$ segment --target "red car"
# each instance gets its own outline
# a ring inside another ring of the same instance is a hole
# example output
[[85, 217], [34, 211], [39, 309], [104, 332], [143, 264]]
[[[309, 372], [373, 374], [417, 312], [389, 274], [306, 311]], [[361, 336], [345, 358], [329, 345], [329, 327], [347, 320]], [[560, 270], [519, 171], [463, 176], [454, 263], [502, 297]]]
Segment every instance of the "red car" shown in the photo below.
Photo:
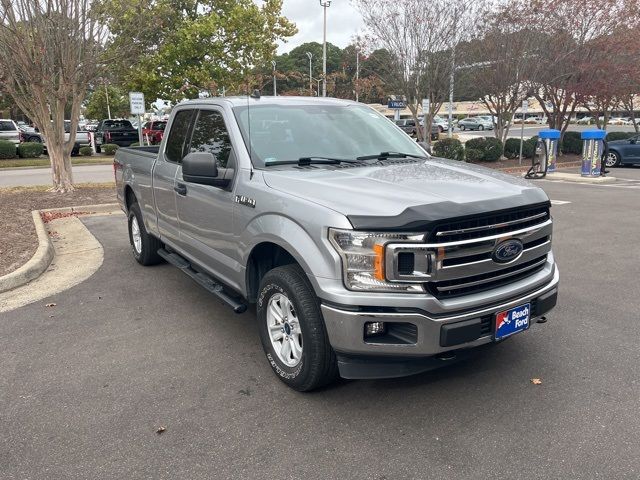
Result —
[[146, 143], [148, 138], [149, 144], [157, 144], [161, 143], [163, 136], [167, 123], [166, 121], [150, 121], [144, 123], [142, 129], [143, 137]]

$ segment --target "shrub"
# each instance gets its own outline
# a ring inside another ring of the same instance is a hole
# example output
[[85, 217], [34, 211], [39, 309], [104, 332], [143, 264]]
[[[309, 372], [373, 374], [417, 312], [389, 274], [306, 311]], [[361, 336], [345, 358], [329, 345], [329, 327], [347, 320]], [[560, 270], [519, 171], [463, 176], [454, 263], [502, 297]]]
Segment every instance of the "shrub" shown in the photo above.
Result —
[[130, 146], [131, 147], [135, 147], [140, 146], [139, 142], [133, 142], [135, 143], [131, 143]]
[[486, 148], [486, 138], [484, 137], [475, 137], [471, 139], [470, 139], [465, 143], [465, 147], [468, 148], [481, 151], [484, 152]]
[[634, 132], [611, 132], [606, 135], [606, 140], [607, 142], [617, 140], [624, 140], [632, 137], [636, 135], [636, 133]]
[[16, 158], [16, 144], [12, 142], [4, 140], [0, 140], [0, 159], [11, 159]]
[[44, 148], [42, 144], [37, 142], [23, 142], [18, 147], [18, 153], [20, 158], [36, 158], [40, 157], [43, 153]]
[[484, 153], [482, 150], [471, 148], [466, 147], [465, 150], [466, 161], [469, 162], [477, 162], [481, 161], [484, 155]]
[[536, 146], [538, 141], [538, 136], [534, 136], [529, 139], [524, 141], [523, 146], [523, 158], [533, 158], [535, 153]]
[[88, 146], [84, 146], [79, 148], [79, 153], [82, 156], [91, 156], [93, 155], [93, 151], [92, 147]]
[[483, 161], [492, 162], [498, 161], [502, 156], [504, 148], [501, 140], [494, 137], [486, 137], [486, 147], [483, 158]]
[[457, 139], [451, 138], [452, 139], [446, 138], [439, 141], [434, 145], [433, 152], [435, 156], [450, 159], [457, 160], [461, 161], [464, 160], [464, 148], [461, 142]]
[[[520, 139], [514, 138], [508, 138], [504, 145], [504, 154], [506, 158], [511, 159], [518, 158], [520, 150]], [[523, 154], [524, 152], [524, 143], [523, 145]]]
[[581, 138], [581, 133], [569, 131], [570, 132], [565, 132], [560, 148], [560, 151], [564, 154], [582, 154], [582, 146], [583, 142]]
[[119, 146], [115, 144], [103, 144], [101, 147], [102, 152], [103, 152], [107, 155], [114, 155]]

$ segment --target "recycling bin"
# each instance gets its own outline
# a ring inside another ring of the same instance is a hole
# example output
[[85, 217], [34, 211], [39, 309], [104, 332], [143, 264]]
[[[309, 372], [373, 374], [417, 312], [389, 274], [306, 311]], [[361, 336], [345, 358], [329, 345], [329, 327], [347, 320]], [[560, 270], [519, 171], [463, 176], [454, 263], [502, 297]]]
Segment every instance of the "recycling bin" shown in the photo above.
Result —
[[540, 140], [544, 142], [544, 157], [543, 161], [546, 163], [541, 168], [548, 173], [552, 173], [556, 171], [557, 167], [557, 154], [558, 144], [561, 134], [560, 130], [548, 129], [546, 130], [541, 130], [538, 135]]
[[597, 177], [601, 175], [601, 162], [604, 151], [606, 147], [605, 141], [606, 131], [602, 130], [587, 130], [582, 132], [581, 137], [583, 141], [583, 147], [581, 171], [581, 176], [586, 177]]

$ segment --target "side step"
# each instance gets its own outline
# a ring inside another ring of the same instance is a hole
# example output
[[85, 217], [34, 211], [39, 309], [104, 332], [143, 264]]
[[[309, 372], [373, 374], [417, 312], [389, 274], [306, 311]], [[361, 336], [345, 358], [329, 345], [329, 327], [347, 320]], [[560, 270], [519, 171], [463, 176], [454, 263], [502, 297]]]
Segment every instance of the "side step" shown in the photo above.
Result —
[[195, 270], [191, 266], [190, 262], [178, 254], [169, 252], [162, 247], [157, 253], [169, 263], [177, 267], [199, 284], [233, 309], [235, 313], [242, 313], [246, 311], [247, 307], [246, 303], [239, 301], [224, 291], [223, 286], [216, 282], [213, 278], [206, 274]]

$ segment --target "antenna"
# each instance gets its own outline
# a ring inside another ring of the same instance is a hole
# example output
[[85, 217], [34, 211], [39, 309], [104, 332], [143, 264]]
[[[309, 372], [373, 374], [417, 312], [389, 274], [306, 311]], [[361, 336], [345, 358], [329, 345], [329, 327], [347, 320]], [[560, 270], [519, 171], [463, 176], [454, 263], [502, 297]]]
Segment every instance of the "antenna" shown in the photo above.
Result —
[[[250, 95], [247, 94], [247, 118], [248, 128], [247, 126], [248, 134], [248, 147], [250, 162], [250, 175], [249, 179], [252, 180], [254, 173], [252, 157], [252, 148], [251, 131], [250, 108]], [[259, 97], [259, 91], [255, 89], [251, 97], [254, 98], [255, 92], [258, 92], [258, 99]]]

